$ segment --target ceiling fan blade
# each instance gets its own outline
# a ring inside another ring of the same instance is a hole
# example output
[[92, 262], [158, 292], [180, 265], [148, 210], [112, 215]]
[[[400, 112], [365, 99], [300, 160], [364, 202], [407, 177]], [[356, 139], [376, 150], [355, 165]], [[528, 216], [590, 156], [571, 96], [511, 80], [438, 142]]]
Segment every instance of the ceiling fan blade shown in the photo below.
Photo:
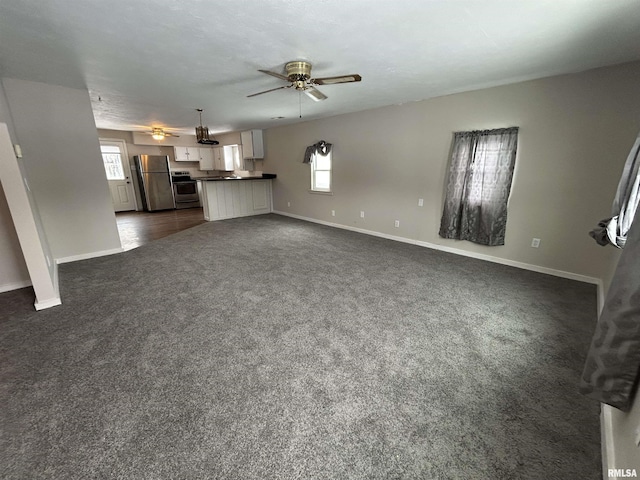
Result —
[[281, 74], [265, 70], [258, 70], [258, 71], [275, 77], [281, 79], [285, 81], [289, 81], [289, 79], [285, 76]]
[[358, 82], [362, 79], [360, 75], [356, 74], [351, 74], [349, 75], [345, 75], [333, 77], [328, 77], [312, 79], [311, 83], [318, 85], [328, 85], [342, 83]]
[[256, 96], [282, 89], [291, 88], [292, 85], [288, 85], [286, 86], [278, 87], [276, 88], [261, 92], [254, 94], [248, 95], [247, 98]]
[[165, 131], [165, 136], [168, 136], [175, 137], [179, 138], [179, 135], [174, 134], [170, 133], [166, 133]]
[[329, 98], [317, 89], [311, 86], [309, 87], [304, 89], [304, 93], [309, 96], [309, 97], [315, 101], [321, 101], [326, 99]]

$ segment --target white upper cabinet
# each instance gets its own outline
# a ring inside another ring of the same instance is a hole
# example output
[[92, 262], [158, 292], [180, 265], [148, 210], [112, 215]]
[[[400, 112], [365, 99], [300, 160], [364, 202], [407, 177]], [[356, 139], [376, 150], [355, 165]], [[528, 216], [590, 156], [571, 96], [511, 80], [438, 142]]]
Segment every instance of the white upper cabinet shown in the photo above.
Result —
[[214, 170], [214, 160], [213, 149], [209, 148], [199, 148], [199, 170]]
[[199, 155], [197, 147], [186, 147], [174, 146], [174, 153], [175, 161], [199, 161]]
[[224, 165], [222, 155], [223, 150], [222, 147], [213, 147], [212, 150], [214, 168], [212, 169], [221, 171], [224, 170]]
[[199, 170], [208, 171], [208, 170], [231, 171], [241, 168], [243, 164], [242, 157], [242, 146], [235, 144], [210, 148], [208, 147], [174, 147], [175, 157], [175, 161], [180, 161], [199, 162]]
[[243, 159], [260, 159], [264, 158], [264, 150], [262, 130], [251, 130], [249, 131], [241, 132], [241, 138], [243, 155]]

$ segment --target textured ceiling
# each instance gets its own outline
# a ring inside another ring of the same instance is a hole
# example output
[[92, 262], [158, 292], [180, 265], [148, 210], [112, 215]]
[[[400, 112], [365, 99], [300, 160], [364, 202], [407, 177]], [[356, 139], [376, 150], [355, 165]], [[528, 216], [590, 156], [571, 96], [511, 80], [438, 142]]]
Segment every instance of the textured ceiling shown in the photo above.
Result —
[[[195, 108], [204, 108], [204, 122], [213, 132], [266, 127], [299, 121], [300, 107], [305, 120], [429, 98], [435, 96], [640, 59], [640, 0], [316, 0], [312, 1], [280, 0], [209, 1], [201, 0], [1, 0], [0, 5], [0, 76], [89, 89], [98, 128], [136, 130], [159, 125], [191, 134], [199, 119]], [[283, 90], [247, 99], [246, 95], [283, 85], [282, 80], [257, 72], [258, 68], [281, 72], [286, 61], [305, 59], [313, 64], [313, 77], [360, 73], [363, 82], [319, 87], [329, 100], [315, 102], [293, 90]]]

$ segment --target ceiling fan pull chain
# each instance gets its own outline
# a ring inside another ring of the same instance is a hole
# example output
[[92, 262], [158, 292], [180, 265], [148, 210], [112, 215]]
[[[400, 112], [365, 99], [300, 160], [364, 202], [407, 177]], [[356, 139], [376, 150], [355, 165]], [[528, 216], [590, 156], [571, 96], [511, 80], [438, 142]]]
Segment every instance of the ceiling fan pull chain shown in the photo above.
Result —
[[301, 98], [302, 93], [303, 92], [299, 91], [299, 117], [301, 120], [302, 116], [302, 96]]

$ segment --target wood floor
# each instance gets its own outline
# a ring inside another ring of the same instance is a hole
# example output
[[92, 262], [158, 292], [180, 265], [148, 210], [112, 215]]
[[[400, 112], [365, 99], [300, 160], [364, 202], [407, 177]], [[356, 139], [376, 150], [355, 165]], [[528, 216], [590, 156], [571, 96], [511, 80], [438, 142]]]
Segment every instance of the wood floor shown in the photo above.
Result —
[[116, 212], [116, 219], [122, 246], [125, 251], [195, 226], [205, 222], [202, 207], [177, 210], [169, 210], [154, 212]]

